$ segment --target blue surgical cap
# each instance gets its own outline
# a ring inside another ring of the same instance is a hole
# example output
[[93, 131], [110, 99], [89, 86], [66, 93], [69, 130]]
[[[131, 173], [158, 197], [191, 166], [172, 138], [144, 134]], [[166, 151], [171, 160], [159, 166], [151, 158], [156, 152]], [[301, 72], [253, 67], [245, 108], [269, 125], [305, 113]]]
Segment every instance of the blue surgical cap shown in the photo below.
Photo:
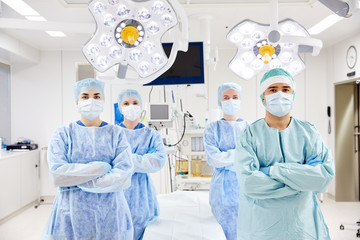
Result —
[[260, 82], [260, 91], [261, 95], [260, 96], [261, 100], [263, 100], [263, 96], [266, 89], [273, 84], [278, 83], [283, 83], [287, 84], [291, 87], [293, 91], [293, 95], [295, 96], [296, 85], [292, 75], [285, 70], [281, 68], [275, 68], [265, 73], [262, 78]]
[[104, 89], [105, 83], [96, 79], [91, 78], [87, 78], [79, 81], [74, 84], [74, 91], [75, 101], [77, 102], [80, 95], [80, 94], [89, 90], [94, 90], [99, 92], [105, 100], [104, 91]]
[[239, 85], [235, 83], [231, 82], [229, 83], [225, 83], [219, 86], [218, 89], [218, 104], [221, 108], [221, 99], [224, 92], [230, 89], [232, 89], [238, 92], [239, 98], [241, 101], [241, 93], [242, 89], [240, 85]]
[[133, 98], [138, 100], [140, 104], [141, 109], [142, 107], [142, 100], [140, 95], [139, 92], [133, 89], [127, 89], [122, 91], [118, 94], [118, 98], [117, 98], [119, 109], [121, 109], [121, 106], [122, 104], [126, 99]]

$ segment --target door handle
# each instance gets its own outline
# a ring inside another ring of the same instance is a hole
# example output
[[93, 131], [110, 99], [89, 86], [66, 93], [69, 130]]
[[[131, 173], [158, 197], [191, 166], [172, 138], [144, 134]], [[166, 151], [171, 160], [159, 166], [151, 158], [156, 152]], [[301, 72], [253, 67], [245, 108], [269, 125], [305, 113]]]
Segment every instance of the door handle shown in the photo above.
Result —
[[[359, 152], [358, 151], [358, 139], [360, 135], [360, 132], [355, 132], [354, 134], [355, 142], [354, 140], [355, 146], [355, 153]], [[355, 129], [360, 127], [356, 126]]]

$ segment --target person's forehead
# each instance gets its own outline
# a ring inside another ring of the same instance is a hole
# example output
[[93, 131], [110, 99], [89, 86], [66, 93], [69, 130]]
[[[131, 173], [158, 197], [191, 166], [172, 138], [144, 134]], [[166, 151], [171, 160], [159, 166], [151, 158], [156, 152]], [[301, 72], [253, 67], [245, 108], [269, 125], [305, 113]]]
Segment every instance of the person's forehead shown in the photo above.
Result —
[[98, 91], [94, 90], [88, 90], [81, 93], [82, 94], [100, 94], [100, 95], [102, 94]]
[[289, 84], [285, 83], [273, 83], [275, 84], [271, 84], [268, 88], [269, 89], [270, 88], [274, 88], [287, 87], [291, 87]]
[[229, 89], [223, 93], [222, 96], [227, 95], [238, 95], [238, 92], [236, 90], [232, 89]]
[[129, 98], [127, 99], [126, 99], [122, 102], [130, 102], [139, 101], [137, 99], [133, 98]]

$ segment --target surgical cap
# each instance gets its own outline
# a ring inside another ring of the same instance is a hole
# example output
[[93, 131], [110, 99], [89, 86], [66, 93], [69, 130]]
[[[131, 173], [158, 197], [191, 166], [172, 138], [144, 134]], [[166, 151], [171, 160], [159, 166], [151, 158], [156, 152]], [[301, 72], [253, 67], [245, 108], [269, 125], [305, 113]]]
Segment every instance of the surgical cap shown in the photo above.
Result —
[[139, 92], [133, 89], [128, 89], [121, 91], [118, 95], [118, 100], [117, 98], [119, 108], [121, 108], [122, 103], [127, 99], [132, 98], [133, 98], [139, 101], [140, 105], [141, 108], [142, 106], [142, 100], [140, 95]]
[[287, 84], [292, 88], [294, 96], [295, 94], [296, 88], [296, 84], [291, 74], [281, 68], [275, 68], [265, 73], [262, 78], [260, 82], [260, 93], [261, 93], [260, 97], [262, 101], [265, 90], [273, 84], [278, 83], [283, 83]]
[[74, 91], [75, 101], [77, 102], [80, 95], [80, 94], [89, 90], [94, 90], [99, 92], [105, 100], [104, 91], [104, 87], [105, 83], [96, 79], [91, 78], [87, 78], [79, 81], [74, 84]]
[[224, 92], [230, 89], [232, 89], [238, 92], [239, 98], [241, 101], [241, 93], [242, 89], [241, 86], [235, 83], [229, 82], [231, 83], [225, 83], [219, 86], [218, 89], [218, 104], [221, 108], [221, 99]]

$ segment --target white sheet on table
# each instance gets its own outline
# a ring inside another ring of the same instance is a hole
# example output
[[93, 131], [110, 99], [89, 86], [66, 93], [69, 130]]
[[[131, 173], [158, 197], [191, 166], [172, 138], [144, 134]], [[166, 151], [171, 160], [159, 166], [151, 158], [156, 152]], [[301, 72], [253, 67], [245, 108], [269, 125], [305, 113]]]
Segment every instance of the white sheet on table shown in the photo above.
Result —
[[147, 227], [144, 234], [143, 240], [226, 240], [225, 236], [221, 227], [212, 214], [209, 202], [209, 191], [178, 191], [170, 194], [164, 194], [158, 195], [158, 200], [160, 208], [160, 214], [158, 220]]

